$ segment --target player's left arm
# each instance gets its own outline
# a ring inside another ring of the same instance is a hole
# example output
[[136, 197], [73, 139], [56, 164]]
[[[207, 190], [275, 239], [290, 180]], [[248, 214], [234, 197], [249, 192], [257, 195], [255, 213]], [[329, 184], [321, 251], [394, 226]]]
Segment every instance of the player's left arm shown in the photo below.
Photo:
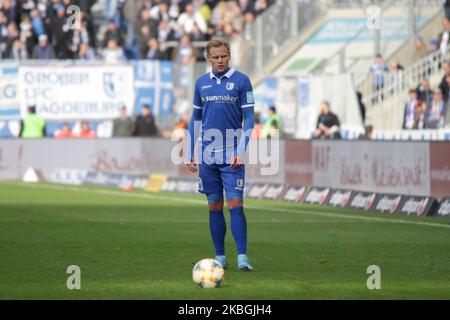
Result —
[[247, 147], [251, 137], [252, 132], [254, 125], [254, 102], [253, 89], [249, 79], [247, 77], [240, 91], [240, 102], [242, 110], [243, 116], [243, 132], [240, 139], [237, 149], [236, 153], [233, 157], [231, 163], [231, 168], [237, 168], [240, 164], [244, 163], [244, 160]]

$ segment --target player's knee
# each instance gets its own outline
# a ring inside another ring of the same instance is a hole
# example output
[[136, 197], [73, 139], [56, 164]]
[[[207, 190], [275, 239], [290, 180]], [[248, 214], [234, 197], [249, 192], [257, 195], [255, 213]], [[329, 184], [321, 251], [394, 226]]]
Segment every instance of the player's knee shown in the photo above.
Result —
[[218, 211], [223, 210], [223, 206], [224, 204], [223, 200], [221, 201], [216, 201], [208, 202], [208, 206], [210, 211]]
[[243, 201], [240, 199], [230, 199], [226, 201], [228, 202], [227, 203], [228, 209], [232, 209], [236, 208], [243, 207]]

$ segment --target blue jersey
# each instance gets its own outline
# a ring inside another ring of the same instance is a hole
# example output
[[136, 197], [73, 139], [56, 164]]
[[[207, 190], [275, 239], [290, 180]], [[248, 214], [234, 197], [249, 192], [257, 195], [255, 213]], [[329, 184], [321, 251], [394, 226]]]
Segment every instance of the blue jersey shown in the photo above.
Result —
[[[246, 75], [232, 68], [231, 68], [219, 78], [211, 72], [205, 74], [196, 81], [193, 104], [195, 109], [200, 109], [202, 113], [201, 140], [201, 149], [208, 149], [210, 146], [211, 151], [220, 152], [227, 148], [232, 147], [235, 149], [239, 141], [233, 138], [233, 142], [227, 141], [227, 129], [231, 130], [243, 129], [243, 109], [254, 107], [253, 89], [249, 79]], [[211, 137], [217, 130], [222, 134], [223, 142], [212, 141]]]

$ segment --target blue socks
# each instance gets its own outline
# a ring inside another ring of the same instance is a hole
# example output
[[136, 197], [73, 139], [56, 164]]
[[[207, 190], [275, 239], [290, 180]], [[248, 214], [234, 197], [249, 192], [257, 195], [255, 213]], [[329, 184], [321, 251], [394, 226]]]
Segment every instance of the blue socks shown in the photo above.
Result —
[[231, 231], [237, 247], [237, 251], [238, 255], [247, 253], [247, 224], [245, 216], [243, 207], [239, 207], [237, 208], [229, 209], [230, 213], [230, 221]]
[[[237, 207], [239, 208], [229, 209], [230, 215], [230, 221], [231, 231], [236, 244], [238, 255], [247, 253], [247, 223], [243, 207]], [[209, 218], [211, 237], [214, 245], [216, 256], [225, 256], [225, 249], [226, 221], [222, 210], [218, 211], [210, 211]]]
[[218, 211], [210, 211], [209, 217], [211, 237], [215, 248], [216, 256], [225, 256], [225, 243], [224, 245], [226, 230], [226, 222], [224, 217], [223, 210]]

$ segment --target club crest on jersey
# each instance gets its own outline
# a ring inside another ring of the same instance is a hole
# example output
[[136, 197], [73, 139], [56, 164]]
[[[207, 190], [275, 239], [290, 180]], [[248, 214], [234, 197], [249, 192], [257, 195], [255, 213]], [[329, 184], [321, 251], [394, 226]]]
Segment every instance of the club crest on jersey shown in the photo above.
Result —
[[245, 187], [244, 186], [244, 180], [242, 179], [236, 179], [236, 187], [241, 188]]
[[233, 90], [234, 86], [234, 83], [230, 82], [227, 82], [226, 85], [226, 89], [230, 91]]

